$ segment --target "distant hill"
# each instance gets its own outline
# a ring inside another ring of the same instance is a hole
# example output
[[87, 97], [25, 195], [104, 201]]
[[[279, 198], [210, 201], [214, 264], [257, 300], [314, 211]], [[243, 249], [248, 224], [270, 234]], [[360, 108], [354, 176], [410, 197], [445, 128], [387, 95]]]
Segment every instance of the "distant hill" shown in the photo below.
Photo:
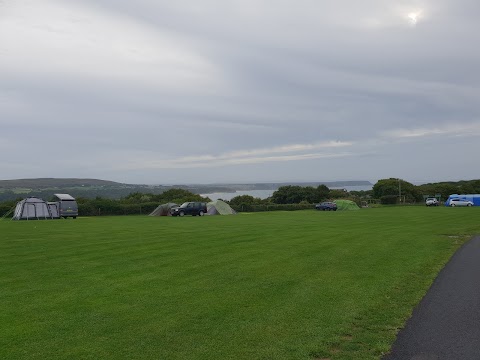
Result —
[[56, 193], [67, 193], [75, 197], [92, 198], [98, 197], [114, 199], [119, 199], [135, 192], [159, 194], [172, 188], [181, 188], [199, 194], [206, 193], [235, 191], [236, 190], [226, 186], [212, 185], [168, 185], [170, 186], [159, 185], [126, 184], [110, 181], [95, 179], [67, 178], [37, 178], [34, 179], [0, 180], [0, 201], [14, 200], [27, 197], [34, 196], [48, 200]]
[[330, 188], [339, 188], [357, 186], [373, 186], [372, 182], [366, 181], [336, 181], [332, 182], [292, 182], [270, 183], [262, 183], [240, 184], [217, 184], [217, 186], [223, 186], [231, 188], [235, 190], [245, 191], [252, 190], [276, 190], [280, 187], [284, 186], [293, 185], [291, 186], [317, 187], [320, 185], [324, 185]]
[[123, 184], [111, 181], [92, 179], [70, 178], [37, 178], [33, 179], [26, 179], [4, 180], [0, 180], [0, 189], [4, 189], [27, 188], [32, 189], [53, 188], [57, 187], [61, 188], [65, 187], [92, 186], [121, 186], [125, 184]]
[[32, 179], [0, 180], [0, 190], [14, 189], [19, 188], [33, 189], [56, 188], [81, 187], [107, 187], [130, 188], [134, 187], [147, 188], [163, 187], [170, 188], [174, 187], [181, 188], [216, 188], [236, 190], [262, 190], [266, 189], [271, 190], [277, 189], [282, 186], [292, 185], [301, 186], [318, 186], [323, 184], [329, 187], [358, 186], [373, 186], [369, 181], [345, 181], [323, 182], [290, 182], [268, 183], [227, 184], [196, 184], [158, 185], [128, 184], [111, 181], [95, 179], [73, 178], [36, 178]]
[[197, 194], [209, 194], [219, 192], [229, 192], [255, 190], [276, 190], [281, 186], [291, 185], [304, 186], [317, 186], [323, 184], [330, 188], [336, 188], [348, 186], [373, 186], [370, 182], [364, 181], [322, 182], [317, 182], [267, 183], [239, 184], [201, 184], [155, 185], [127, 184], [110, 181], [95, 179], [69, 178], [38, 178], [32, 179], [0, 180], [0, 201], [14, 200], [31, 196], [35, 196], [48, 200], [56, 193], [68, 193], [75, 197], [92, 198], [98, 197], [114, 199], [119, 199], [135, 192], [160, 194], [167, 190], [174, 188], [181, 188]]

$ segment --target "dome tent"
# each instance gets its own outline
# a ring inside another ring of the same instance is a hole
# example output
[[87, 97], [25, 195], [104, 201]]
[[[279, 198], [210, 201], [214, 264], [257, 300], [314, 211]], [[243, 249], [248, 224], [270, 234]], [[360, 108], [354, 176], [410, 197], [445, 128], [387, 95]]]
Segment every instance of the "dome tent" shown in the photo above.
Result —
[[358, 210], [360, 209], [358, 205], [354, 202], [350, 200], [337, 200], [333, 201], [337, 204], [337, 210], [343, 211], [344, 210]]
[[174, 203], [166, 203], [160, 205], [152, 211], [153, 212], [148, 215], [151, 216], [171, 216], [170, 209], [176, 207], [178, 207], [178, 205]]
[[46, 202], [39, 198], [33, 197], [29, 197], [17, 203], [12, 220], [32, 220], [47, 219], [51, 219], [52, 217]]
[[217, 200], [212, 202], [207, 203], [207, 213], [210, 215], [227, 215], [236, 214], [236, 211], [231, 208], [228, 204], [221, 200]]

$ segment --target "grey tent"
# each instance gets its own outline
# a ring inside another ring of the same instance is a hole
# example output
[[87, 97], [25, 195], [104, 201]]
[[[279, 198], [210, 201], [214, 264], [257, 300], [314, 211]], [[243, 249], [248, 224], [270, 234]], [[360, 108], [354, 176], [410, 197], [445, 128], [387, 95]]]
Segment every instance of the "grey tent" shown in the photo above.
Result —
[[59, 203], [57, 202], [47, 202], [47, 206], [50, 213], [51, 217], [55, 219], [59, 219], [60, 217], [59, 207]]
[[217, 200], [212, 202], [207, 203], [207, 213], [210, 215], [227, 215], [236, 214], [236, 211], [231, 208], [228, 204], [221, 200]]
[[178, 207], [178, 205], [174, 203], [165, 203], [167, 204], [162, 204], [160, 205], [148, 215], [151, 216], [171, 216], [170, 209], [174, 207]]
[[41, 199], [33, 197], [29, 197], [17, 203], [12, 220], [30, 220], [47, 219], [51, 219], [52, 217], [46, 202]]

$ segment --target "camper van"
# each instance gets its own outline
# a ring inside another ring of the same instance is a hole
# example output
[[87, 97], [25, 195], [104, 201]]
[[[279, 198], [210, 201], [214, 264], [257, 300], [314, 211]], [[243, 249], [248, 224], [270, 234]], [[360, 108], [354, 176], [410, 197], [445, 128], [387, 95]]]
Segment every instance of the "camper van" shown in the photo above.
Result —
[[59, 200], [55, 202], [59, 203], [58, 204], [58, 215], [61, 219], [61, 217], [65, 218], [71, 217], [75, 220], [78, 215], [78, 206], [75, 199], [70, 195], [68, 194], [54, 194], [55, 198]]

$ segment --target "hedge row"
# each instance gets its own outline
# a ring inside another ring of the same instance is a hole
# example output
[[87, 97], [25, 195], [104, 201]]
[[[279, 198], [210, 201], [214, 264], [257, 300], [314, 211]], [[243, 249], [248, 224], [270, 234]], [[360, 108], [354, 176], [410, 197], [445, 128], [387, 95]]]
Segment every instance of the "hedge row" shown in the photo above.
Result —
[[93, 216], [116, 215], [148, 215], [160, 204], [156, 203], [128, 204], [123, 204], [116, 202], [112, 201], [108, 203], [98, 204], [89, 202], [82, 204], [81, 202], [79, 205], [79, 216]]
[[314, 204], [264, 204], [260, 205], [244, 204], [232, 206], [233, 209], [238, 212], [253, 212], [276, 211], [292, 211], [299, 210], [314, 209]]
[[[80, 216], [92, 216], [115, 215], [147, 215], [153, 211], [159, 204], [155, 203], [131, 204], [121, 204], [113, 202], [107, 206], [96, 206], [90, 203], [84, 204], [79, 204], [79, 212]], [[231, 207], [238, 212], [253, 212], [276, 211], [280, 210], [283, 211], [293, 211], [298, 210], [313, 209], [315, 205], [309, 204], [280, 204], [258, 205], [243, 204]]]
[[[4, 204], [0, 203], [0, 218], [7, 214], [8, 213], [13, 209], [12, 205], [8, 204]], [[12, 215], [13, 217], [13, 214]]]

